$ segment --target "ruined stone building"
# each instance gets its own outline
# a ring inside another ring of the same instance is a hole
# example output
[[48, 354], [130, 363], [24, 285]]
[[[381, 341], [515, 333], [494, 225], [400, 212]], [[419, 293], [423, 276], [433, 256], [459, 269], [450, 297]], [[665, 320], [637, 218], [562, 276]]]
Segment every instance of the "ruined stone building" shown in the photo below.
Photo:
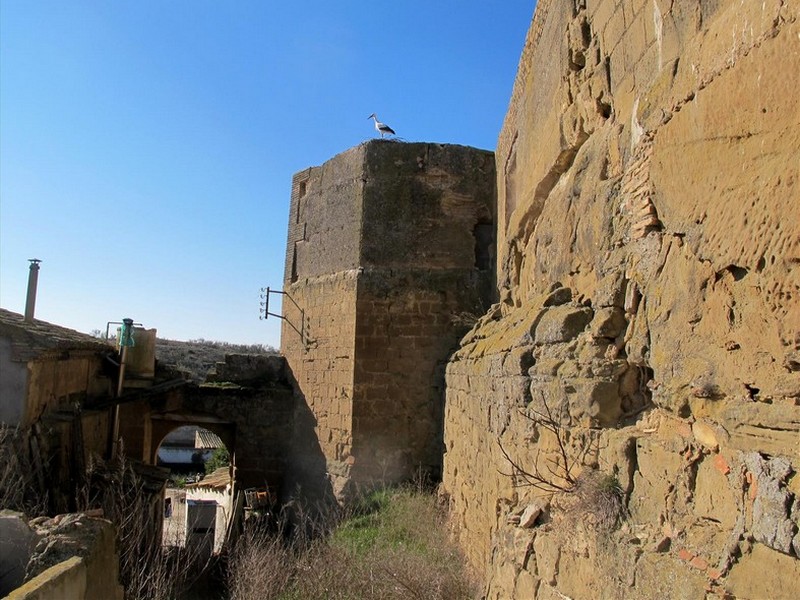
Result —
[[293, 178], [283, 306], [282, 352], [296, 381], [301, 413], [295, 418], [301, 435], [293, 455], [300, 478], [325, 470], [337, 496], [345, 492], [345, 485], [409, 479], [417, 469], [438, 478], [441, 471], [444, 362], [462, 334], [489, 305], [493, 297], [495, 176], [493, 154], [460, 146], [403, 143], [375, 140], [346, 151], [323, 164], [297, 173]]
[[33, 431], [31, 445], [36, 447], [37, 462], [30, 466], [33, 472], [29, 473], [42, 497], [48, 496], [53, 509], [62, 512], [74, 508], [74, 482], [81, 480], [87, 461], [92, 453], [103, 454], [108, 446], [108, 410], [82, 409], [85, 404], [110, 397], [113, 392], [113, 380], [106, 369], [105, 358], [110, 349], [106, 342], [82, 333], [35, 319], [26, 320], [22, 315], [0, 308], [0, 424], [9, 431]]
[[[108, 341], [0, 308], [0, 498], [3, 510], [0, 516], [0, 593], [15, 598], [122, 598], [115, 545], [116, 531], [102, 516], [114, 519], [119, 490], [135, 490], [136, 532], [154, 545], [160, 541], [164, 509], [164, 487], [170, 472], [154, 465], [159, 444], [169, 432], [184, 424], [199, 424], [217, 432], [235, 459], [235, 485], [224, 491], [231, 502], [237, 492], [249, 487], [278, 492], [281, 488], [292, 427], [293, 394], [285, 376], [285, 362], [277, 356], [228, 355], [205, 387], [192, 384], [168, 367], [156, 369], [154, 352], [155, 330], [135, 329], [140, 344], [127, 354], [125, 377], [120, 384], [120, 356]], [[214, 545], [220, 546], [233, 507], [218, 509], [209, 502], [205, 506], [226, 517], [203, 529], [203, 535], [216, 535]], [[118, 445], [112, 432], [115, 412], [118, 416]], [[88, 513], [63, 515], [90, 507]], [[47, 520], [40, 514], [59, 515]], [[242, 508], [243, 495], [235, 506]]]

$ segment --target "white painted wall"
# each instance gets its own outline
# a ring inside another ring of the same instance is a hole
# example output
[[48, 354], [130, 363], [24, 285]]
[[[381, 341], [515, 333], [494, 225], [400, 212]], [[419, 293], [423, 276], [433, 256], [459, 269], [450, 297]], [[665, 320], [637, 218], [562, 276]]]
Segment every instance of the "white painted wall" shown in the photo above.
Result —
[[201, 453], [203, 462], [196, 463], [199, 470], [203, 470], [204, 462], [208, 460], [213, 452], [213, 450], [209, 449], [202, 450], [193, 448], [175, 447], [164, 446], [163, 444], [158, 450], [158, 459], [165, 463], [174, 464], [190, 464], [194, 462], [192, 458], [195, 453]]
[[231, 517], [233, 505], [232, 487], [229, 485], [223, 490], [217, 490], [210, 488], [189, 488], [186, 492], [186, 504], [193, 500], [199, 500], [203, 501], [214, 500], [217, 504], [215, 526], [214, 553], [219, 552], [225, 540], [228, 524]]

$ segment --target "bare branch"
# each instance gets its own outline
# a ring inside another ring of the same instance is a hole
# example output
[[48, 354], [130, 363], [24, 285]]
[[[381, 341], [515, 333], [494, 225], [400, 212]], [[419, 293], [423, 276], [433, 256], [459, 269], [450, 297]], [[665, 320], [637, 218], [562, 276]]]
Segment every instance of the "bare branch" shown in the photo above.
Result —
[[[562, 485], [556, 482], [556, 478], [564, 478], [557, 475], [550, 477], [543, 475], [538, 466], [538, 453], [534, 463], [534, 467], [532, 472], [527, 471], [520, 466], [517, 462], [513, 460], [498, 439], [498, 445], [503, 455], [512, 467], [514, 472], [510, 474], [499, 471], [502, 475], [511, 477], [514, 481], [514, 487], [524, 487], [528, 486], [548, 492], [563, 491], [569, 491], [571, 487]], [[522, 484], [516, 481], [517, 476], [521, 477], [523, 481]]]
[[[564, 491], [572, 491], [575, 484], [575, 479], [572, 474], [573, 469], [577, 463], [577, 457], [570, 461], [567, 449], [566, 436], [560, 422], [555, 419], [547, 402], [542, 398], [545, 412], [541, 412], [533, 408], [529, 408], [530, 413], [520, 410], [520, 414], [540, 427], [553, 433], [557, 443], [559, 460], [547, 456], [545, 466], [546, 474], [539, 465], [539, 453], [538, 449], [531, 470], [526, 470], [509, 455], [498, 438], [498, 445], [504, 457], [512, 467], [512, 474], [499, 472], [503, 475], [511, 477], [515, 487], [530, 486], [547, 492]], [[522, 483], [518, 482], [516, 478], [522, 478]]]

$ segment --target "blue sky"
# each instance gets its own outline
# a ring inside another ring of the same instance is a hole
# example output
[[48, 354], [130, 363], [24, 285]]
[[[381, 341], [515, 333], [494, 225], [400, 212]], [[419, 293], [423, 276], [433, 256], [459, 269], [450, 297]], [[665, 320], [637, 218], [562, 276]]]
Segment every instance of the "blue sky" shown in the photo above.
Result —
[[88, 333], [127, 316], [157, 330], [160, 337], [279, 345], [279, 320], [258, 321], [259, 287], [281, 287], [291, 179], [294, 172], [319, 164], [376, 134], [367, 116], [374, 111], [406, 140], [452, 143], [495, 149], [535, 0], [480, 1], [324, 2], [100, 0], [89, 1], [0, 0], [0, 307], [23, 313], [30, 257], [42, 259], [36, 317]]

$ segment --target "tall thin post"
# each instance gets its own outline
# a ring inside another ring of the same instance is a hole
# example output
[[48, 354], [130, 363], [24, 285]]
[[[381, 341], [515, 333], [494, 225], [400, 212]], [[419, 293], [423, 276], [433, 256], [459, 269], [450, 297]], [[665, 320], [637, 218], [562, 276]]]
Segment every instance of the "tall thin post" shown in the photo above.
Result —
[[30, 265], [26, 302], [24, 318], [25, 322], [32, 322], [34, 318], [37, 290], [38, 285], [39, 263], [42, 261], [38, 259], [29, 259]]
[[[125, 318], [120, 333], [119, 340], [121, 357], [120, 358], [120, 367], [116, 397], [119, 399], [122, 394], [124, 383], [128, 347], [133, 345], [132, 329], [133, 327], [133, 320], [129, 318]], [[119, 445], [119, 404], [115, 403], [113, 407], [111, 416], [112, 426], [111, 440], [112, 446], [111, 458], [114, 459], [117, 457]]]

